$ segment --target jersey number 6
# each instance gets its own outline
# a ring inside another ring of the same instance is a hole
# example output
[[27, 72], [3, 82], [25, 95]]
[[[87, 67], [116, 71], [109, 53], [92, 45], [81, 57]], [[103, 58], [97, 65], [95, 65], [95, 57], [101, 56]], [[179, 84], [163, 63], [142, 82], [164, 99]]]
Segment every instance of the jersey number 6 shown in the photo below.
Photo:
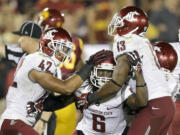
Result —
[[98, 132], [105, 132], [105, 117], [102, 115], [92, 114], [93, 118], [92, 117], [93, 121], [93, 128], [92, 126], [93, 130], [94, 130]]

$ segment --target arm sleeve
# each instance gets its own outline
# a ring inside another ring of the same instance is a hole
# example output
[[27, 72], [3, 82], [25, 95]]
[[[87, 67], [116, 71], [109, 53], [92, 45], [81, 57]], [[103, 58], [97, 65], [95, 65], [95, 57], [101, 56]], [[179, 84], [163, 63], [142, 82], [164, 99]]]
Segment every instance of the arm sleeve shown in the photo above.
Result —
[[14, 44], [10, 45], [6, 44], [5, 47], [5, 53], [6, 51], [5, 56], [6, 54], [5, 58], [10, 61], [14, 62], [16, 65], [18, 63], [20, 59], [25, 53], [18, 45]]
[[65, 107], [70, 104], [74, 102], [75, 98], [74, 99], [74, 95], [65, 95], [55, 96], [52, 94], [50, 94], [45, 100], [43, 103], [43, 110], [46, 111], [54, 111], [62, 108]]

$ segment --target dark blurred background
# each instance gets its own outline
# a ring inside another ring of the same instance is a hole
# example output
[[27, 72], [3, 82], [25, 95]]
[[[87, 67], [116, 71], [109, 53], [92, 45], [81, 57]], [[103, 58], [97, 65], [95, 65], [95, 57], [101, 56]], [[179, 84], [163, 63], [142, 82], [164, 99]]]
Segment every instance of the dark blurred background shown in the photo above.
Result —
[[150, 20], [150, 26], [148, 31], [147, 36], [151, 41], [163, 40], [169, 42], [174, 42], [178, 41], [178, 30], [180, 22], [180, 0], [0, 0], [0, 30], [1, 40], [4, 40], [8, 42], [12, 41], [6, 35], [13, 30], [18, 29], [22, 23], [26, 20], [31, 20], [35, 19], [38, 14], [43, 8], [48, 7], [57, 9], [61, 11], [65, 14], [65, 27], [70, 32], [79, 36], [83, 39], [85, 43], [95, 44], [102, 43], [108, 43], [112, 40], [107, 36], [107, 27], [114, 13], [121, 9], [123, 7], [129, 5], [135, 5], [141, 8], [148, 13]]

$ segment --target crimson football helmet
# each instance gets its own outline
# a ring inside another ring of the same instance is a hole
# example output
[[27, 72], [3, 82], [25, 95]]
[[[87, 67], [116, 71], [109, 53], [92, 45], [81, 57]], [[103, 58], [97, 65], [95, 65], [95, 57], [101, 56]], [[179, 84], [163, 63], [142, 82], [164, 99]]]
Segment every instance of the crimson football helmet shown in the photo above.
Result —
[[105, 51], [105, 55], [107, 52], [109, 56], [109, 53], [111, 53], [110, 57], [109, 57], [103, 61], [99, 64], [94, 66], [92, 72], [91, 70], [90, 80], [93, 85], [98, 88], [102, 87], [105, 83], [111, 79], [112, 79], [112, 74], [115, 66], [115, 62], [114, 60], [112, 51]]
[[47, 8], [46, 8], [41, 11], [39, 17], [38, 15], [37, 23], [41, 26], [43, 30], [47, 30], [49, 28], [54, 28], [52, 27], [58, 28], [62, 27], [62, 26], [64, 22], [64, 14], [63, 14], [59, 11], [55, 9]]
[[158, 59], [159, 63], [161, 67], [162, 68], [164, 68], [167, 72], [167, 70], [171, 72], [173, 71], [176, 66], [178, 58], [177, 54], [174, 48], [169, 44], [165, 42], [158, 42], [154, 44], [153, 47], [156, 53], [156, 55]]
[[51, 57], [57, 66], [62, 62], [64, 62], [66, 58], [70, 59], [71, 57], [71, 53], [73, 50], [73, 46], [72, 39], [68, 32], [62, 28], [51, 28], [42, 33], [40, 41], [40, 48], [42, 52]]
[[145, 34], [146, 30], [147, 32], [148, 24], [148, 17], [146, 13], [142, 10], [134, 6], [129, 6], [122, 9], [117, 13], [115, 13], [111, 21], [111, 22], [108, 27], [108, 35], [114, 36], [113, 35], [117, 34], [116, 33], [120, 35], [120, 36], [124, 35], [128, 33], [131, 33], [141, 35]]

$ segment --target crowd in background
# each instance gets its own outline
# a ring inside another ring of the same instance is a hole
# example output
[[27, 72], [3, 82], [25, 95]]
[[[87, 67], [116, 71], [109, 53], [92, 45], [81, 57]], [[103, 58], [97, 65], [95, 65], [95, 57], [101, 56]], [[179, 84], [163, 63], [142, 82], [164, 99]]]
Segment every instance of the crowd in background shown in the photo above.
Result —
[[[112, 40], [107, 34], [107, 28], [113, 14], [119, 10], [123, 7], [129, 5], [135, 5], [141, 8], [147, 12], [150, 19], [149, 29], [146, 36], [153, 42], [157, 41], [176, 42], [178, 41], [178, 32], [180, 21], [180, 0], [0, 0], [0, 42], [7, 43], [17, 43], [17, 36], [12, 34], [12, 31], [18, 30], [22, 23], [27, 20], [35, 20], [39, 12], [46, 7], [58, 9], [65, 14], [65, 18], [66, 22], [64, 26], [69, 32], [82, 38], [85, 44], [107, 44], [111, 45]], [[12, 79], [12, 77], [8, 77], [14, 69], [14, 65], [2, 59], [0, 61], [0, 99], [5, 95], [8, 85], [9, 79]]]

